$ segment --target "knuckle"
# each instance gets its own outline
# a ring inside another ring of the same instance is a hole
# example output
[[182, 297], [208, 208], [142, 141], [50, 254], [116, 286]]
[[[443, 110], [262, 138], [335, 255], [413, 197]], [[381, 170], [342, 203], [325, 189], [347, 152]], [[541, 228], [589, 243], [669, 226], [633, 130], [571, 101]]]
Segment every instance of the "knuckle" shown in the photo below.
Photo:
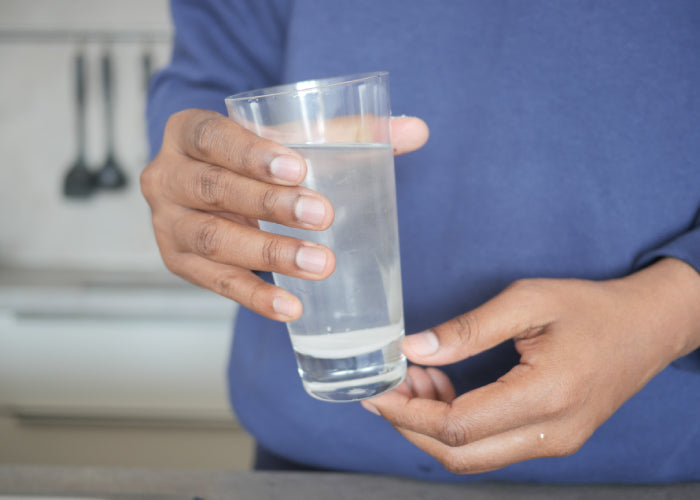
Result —
[[183, 275], [183, 271], [179, 261], [172, 253], [161, 250], [161, 257], [165, 266], [167, 270], [176, 275], [181, 276]]
[[195, 193], [205, 204], [220, 208], [223, 197], [225, 189], [224, 176], [224, 171], [222, 168], [210, 165], [201, 170], [198, 174], [195, 181]]
[[145, 199], [150, 202], [153, 198], [155, 193], [156, 187], [159, 183], [159, 175], [155, 160], [148, 164], [142, 171], [140, 175], [140, 183], [141, 191]]
[[219, 235], [219, 225], [216, 219], [212, 217], [200, 227], [196, 235], [195, 249], [200, 255], [207, 256], [214, 256], [219, 253], [221, 245], [221, 239]]
[[563, 415], [565, 413], [568, 406], [567, 402], [563, 399], [558, 389], [551, 387], [544, 394], [544, 396], [540, 398], [540, 412], [549, 418], [556, 418]]
[[177, 129], [183, 118], [187, 110], [183, 110], [176, 113], [171, 114], [168, 118], [165, 125], [164, 132], [164, 137], [168, 137], [168, 136], [172, 135], [173, 129]]
[[151, 223], [156, 241], [157, 245], [162, 252], [170, 247], [177, 247], [173, 233], [173, 225], [163, 217], [160, 216], [158, 211], [152, 210]]
[[539, 286], [536, 279], [519, 279], [510, 284], [507, 288], [508, 292], [519, 294], [528, 295], [533, 292], [536, 292]]
[[260, 138], [249, 134], [243, 134], [239, 143], [239, 161], [244, 170], [248, 172], [255, 172], [260, 161], [260, 147], [263, 142]]
[[192, 278], [187, 259], [178, 251], [171, 249], [165, 249], [161, 248], [160, 252], [163, 263], [167, 270], [173, 274], [191, 282]]
[[461, 345], [473, 343], [478, 343], [478, 339], [479, 329], [476, 318], [471, 314], [467, 313], [456, 317], [454, 319], [450, 324], [450, 337], [454, 340], [450, 343]]
[[217, 116], [213, 116], [204, 119], [197, 123], [194, 129], [193, 145], [198, 154], [205, 156], [209, 155], [213, 151], [217, 149], [223, 142], [223, 138], [220, 129], [221, 118]]
[[183, 127], [193, 115], [193, 110], [189, 109], [185, 109], [170, 115], [167, 120], [164, 128], [163, 139], [163, 147], [167, 143], [177, 143], [183, 129]]
[[228, 298], [234, 299], [239, 283], [238, 277], [229, 273], [224, 273], [217, 276], [214, 283], [214, 291], [218, 294]]
[[218, 275], [213, 285], [212, 290], [218, 294], [235, 301], [251, 310], [259, 312], [264, 311], [269, 303], [269, 285], [263, 282], [257, 283], [250, 283], [245, 273], [241, 274], [236, 272], [229, 272]]
[[470, 472], [471, 468], [460, 451], [452, 449], [449, 449], [443, 456], [438, 459], [448, 471], [454, 474], [466, 474]]
[[282, 260], [284, 252], [283, 244], [280, 240], [273, 236], [268, 238], [267, 238], [263, 244], [262, 251], [263, 262], [267, 268], [276, 268]]
[[509, 285], [506, 290], [509, 294], [515, 294], [520, 299], [524, 301], [536, 301], [550, 298], [551, 295], [549, 286], [550, 280], [539, 278], [532, 278], [530, 279], [521, 279], [514, 282]]
[[275, 213], [277, 207], [280, 200], [280, 196], [278, 190], [272, 187], [268, 187], [265, 191], [260, 199], [260, 205], [259, 209], [261, 218], [266, 219], [270, 219]]
[[555, 443], [549, 451], [548, 456], [563, 457], [571, 456], [580, 450], [583, 446], [587, 439], [578, 433], [571, 433], [566, 435], [566, 439], [562, 439]]
[[545, 392], [540, 403], [542, 413], [550, 418], [559, 418], [568, 414], [577, 407], [576, 390], [563, 378], [550, 381], [549, 386]]
[[576, 441], [572, 441], [560, 446], [556, 453], [555, 457], [565, 457], [570, 456], [574, 454], [580, 450], [583, 444]]
[[463, 419], [448, 416], [443, 422], [438, 434], [438, 439], [448, 446], [454, 448], [467, 444], [470, 440], [470, 435], [471, 433], [466, 423]]
[[262, 311], [269, 309], [270, 299], [270, 286], [265, 283], [256, 283], [251, 289], [248, 294], [246, 299], [248, 302], [246, 306], [255, 311]]
[[542, 414], [550, 418], [557, 418], [562, 416], [566, 413], [568, 409], [568, 405], [565, 401], [555, 395], [551, 395], [542, 402]]
[[521, 317], [521, 329], [526, 334], [536, 334], [541, 331], [544, 326], [556, 320], [559, 316], [562, 304], [561, 283], [556, 280], [540, 278], [517, 280], [507, 287], [504, 293], [519, 310]]

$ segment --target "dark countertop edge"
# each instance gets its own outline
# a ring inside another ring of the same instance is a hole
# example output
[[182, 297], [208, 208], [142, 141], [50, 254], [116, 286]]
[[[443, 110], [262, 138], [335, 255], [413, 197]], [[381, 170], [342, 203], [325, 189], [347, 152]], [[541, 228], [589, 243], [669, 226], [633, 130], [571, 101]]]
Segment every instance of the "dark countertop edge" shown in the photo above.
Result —
[[681, 483], [666, 485], [555, 485], [479, 482], [461, 484], [428, 482], [388, 476], [340, 473], [213, 471], [158, 469], [135, 469], [104, 467], [72, 467], [0, 465], [0, 494], [15, 494], [100, 496], [104, 498], [135, 498], [144, 496], [212, 499], [259, 500], [283, 498], [287, 500], [325, 498], [336, 500], [352, 499], [365, 500], [375, 498], [386, 500], [394, 498], [405, 500], [415, 499], [440, 500], [468, 498], [472, 500], [491, 499], [579, 499], [598, 498], [647, 500], [672, 498], [687, 499], [700, 498], [700, 483]]

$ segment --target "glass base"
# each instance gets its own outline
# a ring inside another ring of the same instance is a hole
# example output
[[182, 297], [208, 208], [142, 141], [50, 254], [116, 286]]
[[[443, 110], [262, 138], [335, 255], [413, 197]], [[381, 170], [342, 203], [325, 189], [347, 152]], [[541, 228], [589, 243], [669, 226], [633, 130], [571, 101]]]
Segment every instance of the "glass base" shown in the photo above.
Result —
[[308, 394], [320, 400], [334, 402], [347, 402], [358, 401], [376, 396], [392, 389], [399, 385], [405, 377], [406, 371], [406, 360], [402, 357], [391, 364], [386, 364], [374, 370], [366, 370], [366, 372], [356, 371], [351, 378], [346, 375], [342, 380], [322, 382], [305, 381], [302, 373], [303, 385]]
[[315, 356], [296, 352], [297, 361], [299, 372], [304, 388], [312, 396], [323, 401], [346, 402], [357, 401], [370, 398], [392, 389], [401, 383], [406, 373], [406, 360], [401, 351], [402, 329], [401, 335], [379, 348], [365, 353], [352, 353], [346, 349], [346, 357], [328, 357], [328, 351], [317, 351]]

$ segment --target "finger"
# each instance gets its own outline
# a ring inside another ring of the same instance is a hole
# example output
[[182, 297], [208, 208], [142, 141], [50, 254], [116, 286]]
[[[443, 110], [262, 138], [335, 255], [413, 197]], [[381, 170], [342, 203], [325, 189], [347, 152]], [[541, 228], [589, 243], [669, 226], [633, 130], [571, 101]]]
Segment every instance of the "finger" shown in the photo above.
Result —
[[164, 143], [179, 152], [208, 164], [217, 165], [245, 176], [267, 182], [288, 185], [295, 185], [300, 183], [306, 175], [306, 164], [296, 152], [276, 142], [261, 138], [224, 116], [213, 111], [190, 109], [172, 115], [166, 126]]
[[407, 370], [406, 381], [409, 388], [408, 391], [401, 391], [405, 396], [427, 399], [435, 399], [446, 402], [451, 402], [456, 396], [454, 388], [448, 377], [441, 371], [435, 368], [423, 368], [412, 364]]
[[412, 389], [408, 382], [408, 379], [406, 378], [395, 388], [393, 390], [398, 392], [408, 397], [412, 397], [413, 395]]
[[213, 262], [193, 254], [180, 254], [172, 260], [170, 266], [171, 270], [188, 281], [226, 297], [255, 312], [268, 318], [279, 321], [294, 321], [302, 315], [302, 305], [298, 298], [284, 290], [264, 281], [249, 270]]
[[[324, 141], [330, 143], [380, 143], [386, 141], [386, 121], [384, 117], [367, 114], [335, 117], [324, 122]], [[395, 154], [402, 154], [418, 149], [427, 141], [429, 134], [428, 128], [424, 121], [418, 118], [401, 116], [402, 117], [392, 117], [390, 121], [390, 140], [394, 147]], [[306, 134], [306, 128], [300, 121], [266, 128], [261, 135], [282, 144], [302, 144], [308, 142]]]
[[534, 335], [554, 320], [554, 308], [551, 301], [545, 299], [546, 288], [538, 285], [539, 280], [529, 280], [511, 286], [491, 300], [471, 311], [424, 332], [407, 336], [403, 342], [402, 349], [407, 358], [416, 364], [427, 365], [443, 365], [453, 363], [487, 350], [509, 339], [524, 335]]
[[535, 425], [523, 427], [460, 447], [451, 447], [433, 438], [401, 428], [396, 428], [407, 440], [435, 458], [451, 472], [458, 474], [471, 474], [487, 472], [529, 459], [569, 455], [579, 449], [585, 439], [581, 440], [578, 436], [563, 432], [558, 425], [550, 426]]
[[275, 272], [310, 280], [326, 279], [335, 269], [335, 255], [327, 248], [311, 242], [265, 232], [251, 227], [241, 225], [224, 218], [218, 217], [208, 213], [193, 210], [185, 213], [174, 223], [173, 231], [178, 249], [182, 252], [189, 252], [218, 263], [235, 265], [246, 269]]
[[166, 182], [168, 197], [178, 205], [211, 212], [230, 212], [254, 219], [271, 221], [293, 227], [316, 230], [322, 230], [328, 228], [332, 222], [334, 214], [332, 205], [327, 198], [309, 189], [298, 187], [286, 187], [263, 182], [243, 176], [221, 167], [199, 162], [191, 162], [185, 165], [173, 166]]
[[427, 124], [419, 118], [413, 117], [392, 117], [391, 122], [391, 140], [394, 152], [396, 156], [417, 150], [425, 144], [429, 137], [429, 130]]
[[396, 393], [387, 393], [369, 400], [379, 413], [393, 425], [428, 436], [452, 447], [461, 446], [526, 425], [531, 425], [560, 417], [566, 413], [568, 400], [562, 397], [559, 381], [553, 379], [545, 382], [530, 379], [514, 372], [528, 369], [520, 365], [499, 381], [468, 392], [450, 402], [448, 394], [443, 401], [418, 398], [412, 398]]
[[426, 399], [436, 399], [437, 392], [432, 379], [426, 372], [425, 370], [418, 366], [413, 365], [408, 367], [407, 371], [406, 380], [412, 391], [413, 396], [416, 397]]
[[436, 391], [437, 397], [438, 400], [450, 403], [456, 398], [456, 393], [453, 384], [444, 372], [435, 368], [430, 367], [425, 370], [431, 379]]

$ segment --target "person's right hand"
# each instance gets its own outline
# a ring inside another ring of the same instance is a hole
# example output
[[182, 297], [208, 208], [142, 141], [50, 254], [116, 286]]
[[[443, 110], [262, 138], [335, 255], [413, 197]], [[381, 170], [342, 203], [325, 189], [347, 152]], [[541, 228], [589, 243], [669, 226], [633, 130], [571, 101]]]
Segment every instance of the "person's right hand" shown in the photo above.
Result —
[[[319, 193], [299, 186], [306, 174], [306, 164], [296, 152], [280, 144], [259, 137], [222, 115], [211, 111], [192, 109], [174, 114], [167, 123], [160, 152], [140, 175], [142, 192], [151, 208], [155, 236], [163, 261], [169, 270], [191, 282], [225, 296], [266, 317], [281, 321], [292, 321], [300, 317], [303, 307], [297, 297], [261, 279], [252, 271], [269, 271], [310, 280], [326, 279], [336, 267], [333, 252], [322, 245], [260, 231], [257, 221], [264, 220], [308, 230], [324, 230], [332, 224], [334, 213], [330, 201]], [[417, 118], [397, 118], [392, 120], [392, 143], [396, 155], [418, 149], [426, 142], [429, 133], [426, 124]]]

